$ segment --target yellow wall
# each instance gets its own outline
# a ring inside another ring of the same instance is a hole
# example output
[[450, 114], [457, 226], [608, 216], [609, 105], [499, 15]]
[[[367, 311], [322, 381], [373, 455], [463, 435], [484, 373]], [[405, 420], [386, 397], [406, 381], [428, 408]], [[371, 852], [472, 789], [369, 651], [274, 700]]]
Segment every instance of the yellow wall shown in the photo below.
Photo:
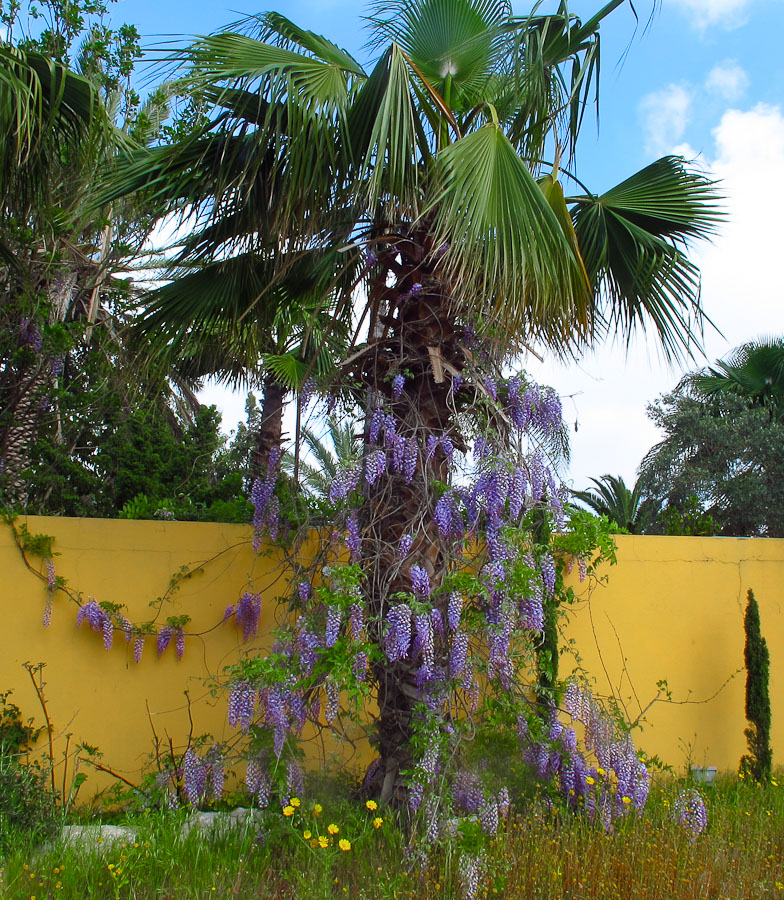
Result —
[[[31, 533], [53, 534], [57, 573], [86, 598], [123, 603], [132, 622], [144, 621], [156, 614], [149, 604], [166, 592], [172, 574], [207, 563], [165, 601], [159, 620], [187, 612], [193, 619], [187, 630], [205, 634], [188, 638], [184, 660], [178, 662], [172, 645], [160, 659], [149, 637], [140, 666], [133, 662], [131, 649], [118, 634], [109, 652], [87, 624], [75, 628], [77, 607], [60, 592], [55, 597], [51, 627], [42, 627], [46, 585], [27, 570], [6, 526], [0, 529], [0, 691], [13, 688], [13, 700], [40, 724], [42, 716], [22, 663], [44, 661], [47, 705], [55, 728], [56, 756], [65, 751], [66, 737], [100, 747], [104, 764], [135, 782], [153, 749], [153, 727], [162, 741], [182, 748], [189, 731], [187, 691], [196, 735], [209, 732], [218, 740], [230, 737], [224, 695], [213, 696], [205, 680], [217, 676], [242, 653], [264, 645], [264, 639], [244, 645], [234, 623], [222, 623], [224, 609], [249, 588], [263, 593], [261, 636], [274, 625], [276, 594], [285, 592], [285, 573], [276, 554], [254, 556], [248, 527], [227, 525], [31, 517], [25, 520]], [[692, 762], [734, 769], [744, 749], [744, 672], [727, 681], [743, 664], [743, 612], [747, 587], [753, 587], [760, 605], [763, 631], [770, 647], [774, 756], [784, 762], [784, 681], [784, 625], [780, 586], [784, 581], [784, 541], [759, 539], [622, 537], [617, 538], [619, 564], [608, 571], [609, 583], [582, 590], [581, 601], [571, 608], [564, 641], [573, 638], [599, 694], [613, 693], [625, 703], [632, 719], [657, 695], [656, 681], [667, 679], [674, 703], [658, 702], [647, 710], [645, 730], [637, 735], [638, 744], [676, 767], [685, 764], [687, 746], [691, 746]], [[107, 785], [107, 777], [91, 773], [85, 794]], [[309, 744], [311, 758], [336, 753], [337, 744], [319, 747]], [[562, 656], [561, 673], [566, 675], [576, 663], [569, 655]], [[350, 748], [345, 759], [355, 765], [361, 760]]]
[[[622, 702], [633, 720], [657, 697], [657, 681], [666, 678], [672, 697], [669, 703], [664, 696], [647, 709], [643, 731], [634, 733], [637, 745], [679, 769], [690, 755], [692, 765], [713, 765], [734, 771], [746, 747], [743, 731], [746, 726], [744, 707], [745, 686], [743, 618], [748, 588], [752, 588], [759, 604], [762, 628], [771, 655], [770, 682], [772, 713], [772, 744], [775, 763], [784, 764], [784, 540], [776, 539], [617, 536], [618, 564], [607, 569], [608, 583], [582, 593], [584, 599], [573, 608], [565, 634], [574, 641], [599, 694], [612, 694]], [[562, 657], [562, 673], [569, 671], [570, 657]]]

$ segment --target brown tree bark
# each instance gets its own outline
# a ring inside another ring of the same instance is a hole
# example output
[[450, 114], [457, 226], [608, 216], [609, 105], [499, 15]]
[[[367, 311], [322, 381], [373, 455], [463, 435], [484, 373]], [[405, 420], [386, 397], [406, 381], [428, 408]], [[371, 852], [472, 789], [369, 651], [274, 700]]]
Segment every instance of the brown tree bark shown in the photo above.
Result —
[[[372, 487], [365, 485], [367, 499], [360, 516], [362, 543], [361, 553], [369, 618], [377, 631], [370, 638], [382, 647], [383, 622], [397, 592], [411, 591], [410, 567], [418, 564], [426, 569], [434, 586], [438, 585], [445, 571], [444, 549], [433, 515], [436, 499], [432, 490], [432, 481], [449, 481], [449, 463], [440, 447], [431, 460], [426, 462], [424, 446], [428, 434], [439, 437], [447, 433], [458, 448], [461, 444], [449, 398], [453, 374], [461, 372], [465, 363], [445, 283], [426, 257], [424, 246], [413, 240], [395, 248], [396, 259], [372, 284], [369, 300], [374, 315], [369, 327], [370, 344], [355, 374], [371, 396], [383, 399], [384, 408], [395, 416], [398, 434], [419, 441], [419, 460], [413, 479], [407, 484], [402, 474], [390, 472]], [[422, 695], [416, 684], [416, 666], [407, 660], [392, 663], [383, 656], [372, 666], [379, 710], [375, 739], [380, 761], [366, 790], [400, 809], [406, 805], [408, 795], [402, 773], [414, 767], [410, 744], [415, 729], [415, 707]], [[410, 552], [403, 561], [396, 556], [400, 539], [409, 532], [415, 538]], [[395, 400], [392, 391], [392, 376], [397, 373], [407, 374], [402, 396]], [[446, 646], [440, 650], [436, 644], [436, 663], [446, 667]], [[433, 600], [445, 620], [447, 598]], [[398, 279], [393, 287], [387, 287], [387, 271], [394, 271]]]
[[255, 446], [251, 462], [251, 473], [253, 477], [264, 477], [267, 471], [272, 451], [281, 447], [283, 414], [287, 389], [279, 382], [270, 376], [264, 380], [263, 400], [262, 405], [260, 426], [255, 436]]

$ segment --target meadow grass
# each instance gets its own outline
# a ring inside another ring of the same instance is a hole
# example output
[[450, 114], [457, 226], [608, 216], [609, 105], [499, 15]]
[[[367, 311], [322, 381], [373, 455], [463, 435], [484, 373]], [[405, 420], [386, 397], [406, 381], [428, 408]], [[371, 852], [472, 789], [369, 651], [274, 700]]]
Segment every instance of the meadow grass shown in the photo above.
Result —
[[[134, 840], [105, 846], [65, 845], [60, 841], [34, 848], [22, 835], [15, 836], [2, 862], [0, 896], [13, 900], [68, 898], [191, 900], [197, 898], [353, 898], [361, 900], [460, 898], [457, 851], [449, 843], [434, 849], [426, 862], [388, 818], [376, 828], [372, 822], [384, 812], [325, 798], [321, 814], [314, 814], [314, 799], [304, 801], [287, 817], [277, 809], [265, 814], [260, 828], [245, 825], [230, 832], [184, 834], [185, 811], [146, 811], [124, 819], [137, 830]], [[654, 788], [644, 816], [624, 819], [610, 836], [578, 817], [534, 804], [514, 810], [498, 835], [485, 844], [485, 866], [479, 897], [532, 900], [784, 900], [784, 783], [762, 787], [727, 776], [705, 792], [709, 811], [709, 828], [696, 838], [671, 821], [672, 804], [680, 786], [672, 780]], [[350, 841], [350, 849], [340, 849], [339, 840]], [[340, 829], [331, 835], [329, 824]]]

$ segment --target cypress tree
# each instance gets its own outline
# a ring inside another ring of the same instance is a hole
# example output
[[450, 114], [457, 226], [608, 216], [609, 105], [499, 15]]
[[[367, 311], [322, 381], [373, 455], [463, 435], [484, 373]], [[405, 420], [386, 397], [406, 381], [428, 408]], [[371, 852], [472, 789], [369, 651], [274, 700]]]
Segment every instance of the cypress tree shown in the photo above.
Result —
[[770, 744], [771, 711], [769, 691], [769, 651], [765, 640], [761, 634], [759, 607], [751, 589], [749, 589], [744, 620], [745, 638], [744, 658], [747, 672], [745, 704], [745, 713], [749, 724], [745, 731], [749, 752], [740, 759], [740, 772], [761, 783], [771, 780], [772, 752]]

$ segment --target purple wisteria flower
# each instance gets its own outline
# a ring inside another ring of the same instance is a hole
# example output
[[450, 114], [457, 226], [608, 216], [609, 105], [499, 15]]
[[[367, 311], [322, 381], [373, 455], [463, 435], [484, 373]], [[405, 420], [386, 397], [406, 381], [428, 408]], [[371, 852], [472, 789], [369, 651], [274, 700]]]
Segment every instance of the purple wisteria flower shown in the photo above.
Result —
[[392, 386], [392, 395], [395, 400], [399, 400], [402, 395], [404, 388], [406, 379], [404, 375], [398, 373], [393, 377]]
[[415, 438], [409, 438], [405, 440], [405, 445], [403, 453], [403, 470], [406, 483], [410, 483], [413, 478], [416, 471], [418, 452], [417, 442]]
[[386, 418], [386, 414], [382, 407], [377, 407], [372, 413], [368, 434], [369, 441], [372, 443], [376, 443], [380, 436], [381, 430], [385, 423]]
[[413, 542], [413, 537], [409, 534], [407, 534], [402, 536], [399, 542], [397, 553], [398, 557], [402, 559], [406, 557], [412, 548]]
[[256, 703], [256, 691], [249, 682], [241, 680], [233, 683], [230, 689], [228, 703], [228, 724], [234, 728], [239, 727], [243, 732], [247, 731], [250, 725]]
[[307, 582], [300, 582], [298, 585], [298, 594], [300, 601], [304, 603], [307, 602], [311, 595], [311, 585]]
[[413, 589], [416, 597], [420, 600], [429, 600], [431, 589], [430, 579], [428, 573], [422, 566], [415, 565], [410, 568], [410, 575]]
[[183, 760], [184, 780], [184, 787], [185, 793], [191, 805], [196, 806], [205, 797], [207, 785], [208, 768], [189, 745]]
[[387, 464], [387, 458], [385, 450], [376, 450], [367, 456], [365, 464], [365, 477], [368, 484], [372, 486], [386, 472]]
[[464, 632], [455, 632], [453, 639], [450, 657], [450, 673], [451, 677], [455, 678], [459, 677], [465, 671], [469, 642], [468, 635]]
[[334, 479], [329, 492], [329, 499], [331, 503], [344, 499], [357, 487], [361, 476], [361, 466], [358, 464], [352, 464], [339, 470]]
[[327, 700], [325, 707], [325, 719], [328, 724], [332, 722], [337, 717], [339, 710], [339, 690], [336, 684], [329, 679], [325, 684], [325, 689]]
[[250, 638], [256, 636], [261, 613], [261, 595], [257, 593], [245, 592], [240, 598], [236, 605], [227, 607], [224, 617], [224, 621], [234, 615], [236, 624], [243, 629], [243, 641], [247, 642]]
[[460, 857], [459, 868], [459, 872], [464, 900], [475, 900], [478, 894], [479, 888], [479, 882], [484, 870], [484, 853], [462, 853]]
[[542, 555], [540, 562], [542, 577], [544, 585], [550, 596], [553, 596], [555, 587], [556, 577], [555, 563], [552, 556], [547, 552]]
[[387, 621], [388, 627], [385, 639], [385, 652], [391, 663], [405, 658], [408, 654], [412, 636], [411, 609], [407, 604], [396, 604], [390, 608], [387, 614]]
[[447, 612], [447, 621], [450, 629], [456, 631], [459, 626], [463, 603], [463, 598], [455, 592], [452, 592], [449, 598]]
[[421, 805], [424, 794], [424, 785], [417, 781], [413, 781], [409, 786], [409, 807], [415, 814]]
[[704, 831], [707, 826], [707, 812], [704, 799], [697, 789], [692, 788], [680, 792], [673, 804], [672, 811], [672, 820], [696, 837]]
[[346, 520], [346, 532], [345, 543], [350, 552], [353, 561], [358, 561], [360, 557], [361, 543], [361, 538], [359, 528], [358, 514], [356, 509], [352, 509], [349, 513]]
[[327, 607], [327, 612], [325, 632], [325, 647], [329, 648], [335, 645], [338, 639], [342, 618], [342, 612], [339, 606], [332, 604]]
[[82, 606], [77, 615], [76, 623], [78, 627], [86, 620], [94, 632], [102, 634], [105, 649], [110, 650], [112, 645], [113, 635], [113, 624], [110, 616], [94, 598], [90, 598], [87, 603]]
[[352, 673], [357, 681], [362, 681], [365, 679], [367, 672], [369, 660], [367, 653], [361, 651], [355, 655], [352, 665]]
[[317, 390], [317, 385], [316, 381], [313, 377], [309, 377], [300, 389], [300, 407], [302, 411], [306, 410]]
[[362, 640], [364, 629], [364, 610], [361, 602], [355, 602], [350, 605], [349, 610], [349, 623], [351, 630], [353, 640], [358, 641]]
[[140, 663], [142, 656], [145, 641], [144, 636], [138, 635], [134, 638], [133, 645], [133, 657], [136, 664]]

